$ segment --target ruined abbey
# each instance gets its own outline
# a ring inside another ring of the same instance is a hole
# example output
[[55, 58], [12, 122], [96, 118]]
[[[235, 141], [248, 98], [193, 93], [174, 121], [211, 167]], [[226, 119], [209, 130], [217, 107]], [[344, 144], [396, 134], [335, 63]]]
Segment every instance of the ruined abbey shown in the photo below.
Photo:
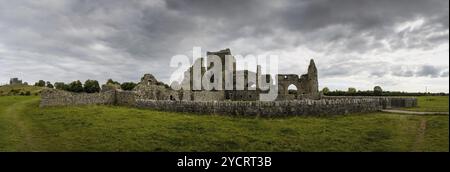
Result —
[[[206, 71], [213, 65], [207, 66], [204, 63], [204, 58], [197, 59], [194, 64], [185, 72], [183, 81], [181, 83], [186, 89], [174, 90], [156, 79], [152, 74], [145, 74], [138, 85], [134, 90], [137, 94], [137, 97], [141, 99], [166, 100], [185, 101], [258, 101], [260, 94], [269, 92], [271, 90], [259, 88], [260, 82], [266, 82], [267, 85], [274, 83], [270, 75], [261, 73], [261, 66], [258, 64], [256, 73], [248, 70], [236, 70], [236, 62], [230, 67], [225, 66], [225, 58], [233, 58], [229, 61], [236, 61], [228, 48], [217, 52], [207, 52], [208, 57], [215, 55], [221, 59], [222, 63], [222, 82], [220, 82], [219, 89], [206, 90], [203, 86], [213, 83], [214, 76], [211, 77], [211, 83], [202, 84], [200, 79], [198, 89], [195, 89], [194, 72], [193, 67], [198, 66], [200, 69], [200, 76], [207, 75]], [[317, 69], [312, 59], [308, 68], [308, 73], [300, 76], [296, 74], [280, 74], [276, 75], [278, 87], [268, 87], [271, 88], [277, 88], [277, 96], [276, 100], [280, 101], [283, 100], [310, 99], [320, 99], [318, 88], [318, 84]], [[233, 75], [232, 86], [227, 86], [232, 89], [226, 89], [225, 74]], [[297, 89], [289, 91], [288, 87], [293, 84]], [[240, 82], [237, 78], [238, 74], [242, 74], [243, 78]], [[250, 80], [250, 75], [253, 75], [253, 81]], [[240, 83], [243, 89], [238, 89]]]
[[[126, 91], [115, 88], [102, 88], [101, 93], [75, 93], [53, 89], [45, 89], [41, 95], [41, 107], [47, 106], [101, 104], [131, 106], [141, 108], [147, 108], [172, 111], [215, 114], [264, 116], [281, 115], [293, 115], [342, 114], [357, 112], [371, 112], [392, 107], [409, 107], [417, 105], [417, 98], [383, 97], [335, 97], [323, 96], [318, 90], [318, 72], [313, 60], [310, 61], [306, 74], [301, 75], [293, 74], [277, 74], [274, 81], [270, 74], [262, 74], [260, 65], [256, 65], [256, 72], [245, 70], [236, 70], [236, 62], [229, 49], [216, 52], [207, 52], [207, 60], [205, 65], [204, 58], [198, 58], [194, 63], [184, 74], [183, 80], [177, 85], [181, 89], [175, 89], [159, 81], [152, 74], [145, 74], [137, 86], [131, 91]], [[218, 57], [222, 62], [221, 73], [222, 77], [209, 76], [208, 71], [212, 68], [214, 63], [209, 62], [213, 56]], [[272, 92], [276, 92], [274, 101], [261, 101], [260, 96]], [[195, 75], [208, 76], [208, 80], [194, 80]], [[226, 81], [227, 76], [233, 76], [231, 80]], [[214, 83], [216, 84], [212, 89], [207, 87]], [[295, 86], [296, 90], [289, 90], [290, 86]], [[225, 65], [227, 61], [232, 61], [231, 65]], [[193, 67], [199, 67], [197, 73]]]
[[[300, 76], [300, 77], [296, 74], [279, 74], [275, 77], [277, 80], [277, 88], [269, 85], [275, 83], [269, 74], [262, 74], [260, 65], [256, 65], [256, 73], [248, 70], [236, 70], [236, 60], [229, 49], [225, 49], [217, 52], [207, 52], [207, 61], [205, 66], [204, 58], [197, 59], [194, 63], [184, 74], [184, 79], [181, 84], [185, 88], [177, 95], [171, 96], [177, 100], [204, 101], [224, 101], [228, 100], [235, 101], [255, 101], [260, 100], [259, 94], [270, 92], [269, 88], [276, 88], [277, 96], [276, 100], [288, 100], [303, 99], [307, 98], [312, 99], [319, 99], [317, 69], [313, 60], [311, 59], [308, 69], [308, 73]], [[195, 77], [193, 68], [196, 67], [200, 68], [199, 76], [209, 75], [206, 71], [212, 68], [214, 64], [210, 62], [213, 55], [220, 58], [222, 67], [221, 68], [222, 81], [219, 81], [218, 89], [213, 89], [209, 90], [204, 88], [205, 85], [207, 86], [213, 82], [214, 82], [214, 76], [209, 76], [211, 80], [205, 81], [209, 83], [204, 84], [202, 80], [199, 80], [196, 84], [193, 78]], [[289, 91], [288, 87], [292, 85], [298, 89]], [[226, 82], [227, 74], [231, 77], [231, 82]], [[264, 89], [259, 86], [266, 84], [268, 88]], [[232, 65], [227, 66], [226, 61], [232, 62]], [[240, 81], [238, 76], [242, 76]], [[263, 84], [259, 82], [265, 82]]]

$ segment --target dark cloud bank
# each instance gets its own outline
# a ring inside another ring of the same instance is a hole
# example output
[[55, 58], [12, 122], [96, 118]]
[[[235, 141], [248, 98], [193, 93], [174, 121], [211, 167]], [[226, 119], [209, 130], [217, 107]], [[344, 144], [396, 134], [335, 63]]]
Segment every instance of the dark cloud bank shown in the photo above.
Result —
[[[169, 61], [172, 56], [178, 54], [189, 54], [193, 46], [201, 46], [204, 51], [212, 51], [230, 47], [232, 52], [245, 55], [275, 52], [282, 54], [280, 63], [290, 66], [282, 68], [282, 72], [301, 73], [305, 71], [309, 56], [313, 54], [318, 64], [321, 80], [321, 86], [334, 85], [354, 86], [344, 83], [350, 80], [354, 83], [362, 79], [362, 83], [386, 83], [388, 88], [415, 91], [424, 84], [435, 85], [436, 91], [448, 91], [449, 0], [369, 0], [259, 1], [222, 0], [218, 1], [202, 0], [133, 1], [113, 0], [90, 1], [86, 0], [72, 1], [53, 0], [35, 1], [12, 1], [0, 0], [0, 82], [6, 82], [9, 78], [18, 76], [28, 81], [42, 79], [54, 81], [66, 81], [91, 78], [103, 81], [110, 77], [123, 81], [131, 80], [136, 81], [144, 73], [152, 73], [166, 82], [173, 70], [169, 68]], [[408, 82], [416, 87], [404, 87], [401, 82]], [[336, 84], [333, 78], [340, 78], [342, 83]], [[364, 89], [373, 87], [368, 85]]]

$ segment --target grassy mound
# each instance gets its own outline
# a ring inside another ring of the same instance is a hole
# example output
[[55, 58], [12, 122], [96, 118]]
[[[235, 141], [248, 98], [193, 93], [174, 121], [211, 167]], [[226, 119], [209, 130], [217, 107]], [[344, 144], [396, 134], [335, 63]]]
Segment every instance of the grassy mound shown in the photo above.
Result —
[[422, 116], [376, 113], [329, 117], [296, 117], [272, 119], [262, 118], [249, 118], [201, 115], [144, 110], [125, 107], [103, 106], [59, 107], [39, 108], [39, 97], [31, 96], [9, 96], [0, 98], [0, 151], [449, 151], [449, 120], [448, 116]]
[[0, 86], [0, 96], [5, 96], [24, 95], [39, 95], [40, 91], [44, 88], [43, 87], [39, 87], [27, 85], [2, 85], [4, 86]]

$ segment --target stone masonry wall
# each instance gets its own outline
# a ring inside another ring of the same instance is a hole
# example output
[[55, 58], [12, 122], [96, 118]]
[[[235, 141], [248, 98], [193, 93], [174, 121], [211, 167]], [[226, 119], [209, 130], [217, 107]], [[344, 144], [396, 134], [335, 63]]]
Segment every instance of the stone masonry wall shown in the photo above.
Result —
[[54, 89], [44, 89], [41, 93], [41, 101], [40, 105], [41, 107], [50, 106], [58, 106], [77, 105], [100, 104], [109, 104], [111, 105], [115, 103], [115, 91], [110, 91], [98, 93], [75, 93]]
[[385, 109], [391, 108], [408, 107], [415, 107], [418, 105], [417, 98], [413, 97], [396, 97], [376, 96], [322, 96], [322, 99], [378, 99], [380, 102], [384, 110]]
[[[319, 100], [303, 99], [305, 100], [277, 101], [268, 102], [260, 101], [200, 101], [157, 100], [143, 99], [139, 97], [136, 91], [127, 91], [115, 90], [98, 93], [73, 93], [65, 91], [53, 89], [44, 89], [41, 95], [41, 107], [50, 106], [84, 105], [93, 104], [104, 104], [130, 106], [141, 108], [147, 108], [159, 110], [195, 113], [252, 116], [285, 116], [308, 115], [335, 115], [353, 113], [361, 113], [378, 111], [382, 109], [394, 107], [410, 107], [417, 106], [417, 99], [409, 97], [404, 98], [400, 97], [338, 97], [324, 96]], [[198, 100], [199, 95], [194, 95]], [[204, 96], [203, 93], [200, 97]], [[208, 97], [214, 94], [208, 95]]]
[[115, 105], [130, 106], [134, 106], [135, 104], [136, 96], [136, 92], [134, 91], [128, 91], [116, 90]]
[[181, 112], [208, 114], [238, 115], [247, 116], [263, 116], [267, 117], [276, 116], [316, 115], [335, 115], [352, 113], [371, 112], [377, 111], [382, 109], [382, 105], [378, 99], [340, 99], [306, 100], [284, 101], [262, 102], [264, 101], [218, 101], [214, 102], [202, 101], [175, 101], [153, 100], [148, 100], [140, 99], [136, 101], [136, 107], [141, 108], [147, 108], [159, 110]]
[[418, 105], [417, 98], [411, 98], [393, 97], [388, 97], [385, 99], [388, 99], [390, 103], [389, 103], [392, 108], [401, 107], [416, 107]]
[[222, 91], [195, 91], [190, 93], [193, 98], [194, 101], [220, 101], [224, 100], [224, 92]]

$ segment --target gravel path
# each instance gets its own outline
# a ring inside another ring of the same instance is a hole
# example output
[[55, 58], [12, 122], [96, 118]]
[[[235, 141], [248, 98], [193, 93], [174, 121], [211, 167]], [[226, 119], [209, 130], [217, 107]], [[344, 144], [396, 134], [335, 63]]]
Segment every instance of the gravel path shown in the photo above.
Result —
[[414, 111], [398, 110], [388, 109], [385, 109], [381, 110], [382, 112], [393, 113], [410, 114], [419, 115], [449, 115], [449, 112], [420, 112]]

